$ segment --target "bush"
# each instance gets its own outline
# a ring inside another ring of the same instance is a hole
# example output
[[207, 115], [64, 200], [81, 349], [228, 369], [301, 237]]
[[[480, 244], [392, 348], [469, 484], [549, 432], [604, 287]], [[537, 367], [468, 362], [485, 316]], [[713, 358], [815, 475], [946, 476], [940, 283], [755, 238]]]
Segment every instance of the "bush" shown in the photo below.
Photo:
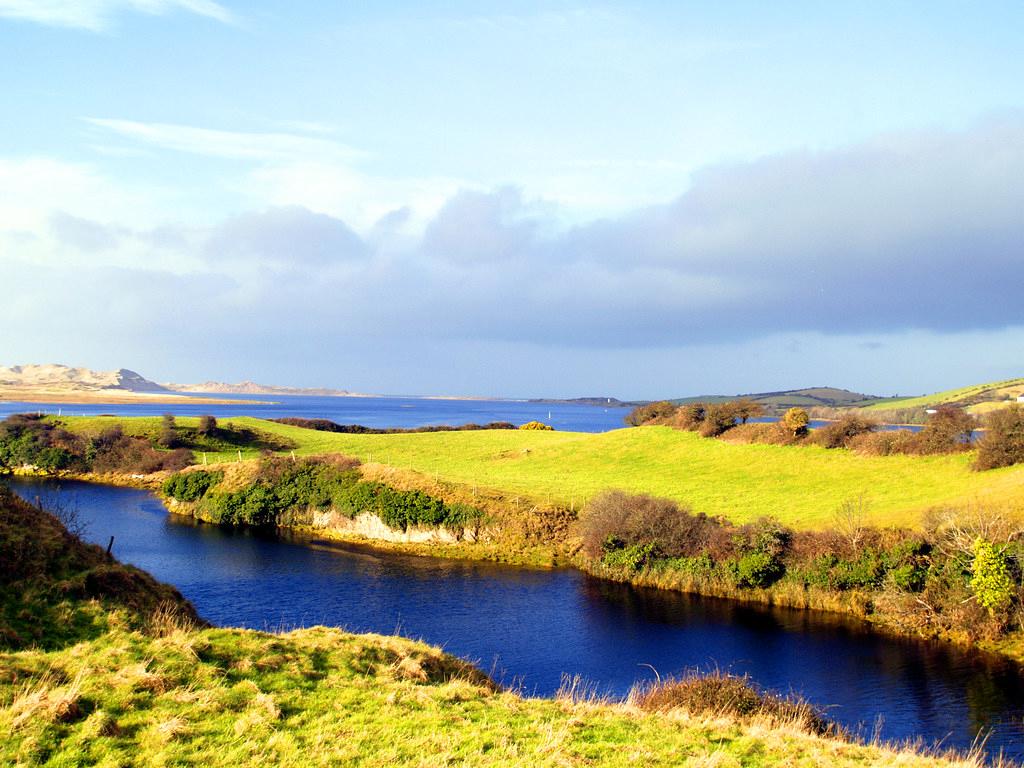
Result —
[[793, 445], [799, 443], [802, 437], [794, 433], [780, 422], [771, 422], [767, 423], [753, 423], [741, 424], [729, 430], [721, 438], [727, 442], [747, 444], [753, 443], [775, 445]]
[[676, 406], [666, 401], [660, 401], [636, 407], [625, 417], [626, 424], [630, 426], [640, 426], [653, 423], [662, 423], [672, 417], [676, 411]]
[[172, 475], [163, 482], [162, 489], [164, 494], [179, 501], [189, 502], [196, 501], [202, 497], [222, 480], [223, 476], [222, 472], [211, 472], [203, 470], [196, 470], [191, 472], [179, 472]]
[[332, 509], [351, 519], [364, 512], [377, 515], [386, 525], [397, 530], [405, 530], [412, 525], [449, 528], [456, 531], [469, 526], [476, 528], [484, 521], [483, 511], [466, 504], [448, 504], [421, 491], [396, 489], [382, 483], [362, 480], [355, 468], [358, 464], [350, 460], [308, 460], [300, 462], [279, 458], [268, 458], [262, 463], [257, 479], [238, 491], [202, 496], [203, 509], [210, 520], [227, 524], [262, 526], [275, 526], [309, 522], [308, 511]]
[[986, 420], [986, 432], [978, 442], [978, 453], [973, 467], [978, 470], [985, 470], [1008, 466], [1024, 462], [1024, 409], [1016, 403], [1007, 408], [991, 413]]
[[975, 417], [956, 407], [944, 405], [937, 408], [936, 413], [931, 414], [926, 424], [918, 434], [916, 440], [916, 452], [923, 454], [940, 454], [951, 453], [970, 449], [973, 432], [979, 425]]
[[534, 420], [523, 424], [518, 428], [521, 430], [554, 431], [553, 426], [545, 424], [542, 422]]
[[741, 424], [746, 424], [748, 419], [760, 417], [764, 415], [765, 411], [764, 407], [758, 403], [748, 398], [742, 398], [729, 403], [732, 407], [735, 417], [740, 420]]
[[433, 432], [494, 430], [513, 430], [518, 428], [510, 422], [490, 422], [482, 425], [471, 423], [456, 426], [446, 425], [432, 425], [409, 428], [375, 428], [357, 424], [339, 424], [330, 420], [317, 418], [285, 417], [271, 420], [279, 423], [313, 430], [347, 434], [399, 434]]
[[669, 557], [692, 557], [708, 552], [714, 555], [728, 555], [731, 551], [730, 530], [718, 521], [701, 514], [692, 514], [673, 501], [642, 494], [630, 494], [620, 491], [607, 491], [594, 498], [588, 505], [579, 523], [584, 553], [593, 558], [598, 558], [608, 551], [610, 541], [618, 548], [626, 548], [641, 544], [654, 544], [662, 555]]
[[623, 568], [633, 571], [638, 571], [651, 563], [659, 555], [656, 544], [649, 542], [620, 548], [613, 548], [603, 556], [602, 563], [608, 567]]
[[176, 428], [175, 418], [171, 413], [167, 413], [162, 416], [161, 430], [157, 442], [159, 446], [166, 448], [174, 448], [178, 446], [179, 440]]
[[706, 411], [707, 407], [705, 403], [698, 402], [685, 404], [679, 407], [671, 424], [680, 429], [691, 431], [695, 431], [699, 429], [706, 416]]
[[798, 407], [794, 407], [789, 409], [782, 418], [781, 423], [793, 436], [802, 436], [807, 434], [810, 419], [806, 410]]
[[204, 415], [199, 418], [197, 430], [198, 434], [205, 437], [211, 437], [216, 436], [218, 429], [217, 419], [211, 415]]
[[981, 606], [987, 609], [993, 617], [1005, 613], [1010, 606], [1015, 592], [1015, 585], [1005, 555], [990, 542], [978, 538], [973, 545], [974, 555], [972, 569], [971, 588]]
[[735, 427], [737, 415], [735, 408], [731, 403], [721, 403], [707, 405], [704, 412], [704, 418], [699, 427], [699, 433], [704, 437], [716, 437]]
[[783, 576], [784, 568], [778, 557], [764, 551], [754, 551], [743, 555], [736, 561], [734, 572], [737, 586], [749, 588], [769, 586]]
[[859, 435], [872, 432], [878, 427], [877, 422], [857, 415], [847, 415], [823, 427], [814, 430], [810, 438], [812, 442], [823, 447], [831, 449], [848, 447], [853, 439]]
[[913, 454], [919, 451], [920, 444], [916, 434], [909, 430], [883, 430], [859, 434], [849, 439], [848, 446], [851, 450], [862, 455], [877, 456], [885, 456], [901, 454]]
[[736, 718], [766, 718], [779, 725], [794, 726], [807, 732], [823, 735], [834, 731], [834, 727], [822, 714], [806, 701], [798, 698], [786, 698], [761, 691], [748, 678], [717, 672], [704, 675], [692, 672], [682, 677], [660, 680], [655, 684], [634, 689], [629, 698], [642, 710], [661, 712], [680, 709], [696, 716], [707, 715], [714, 717], [730, 716]]

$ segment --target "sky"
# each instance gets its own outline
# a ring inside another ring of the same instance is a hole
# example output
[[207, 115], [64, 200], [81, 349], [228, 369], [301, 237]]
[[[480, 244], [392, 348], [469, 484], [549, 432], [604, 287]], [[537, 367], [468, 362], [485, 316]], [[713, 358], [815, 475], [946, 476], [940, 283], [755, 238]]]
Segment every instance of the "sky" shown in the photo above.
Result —
[[1024, 6], [1019, 2], [776, 3], [262, 2], [227, 0], [0, 0], [0, 364], [63, 363], [105, 369], [128, 367], [159, 381], [241, 380], [397, 394], [652, 398], [831, 385], [881, 395], [914, 394], [1024, 374]]

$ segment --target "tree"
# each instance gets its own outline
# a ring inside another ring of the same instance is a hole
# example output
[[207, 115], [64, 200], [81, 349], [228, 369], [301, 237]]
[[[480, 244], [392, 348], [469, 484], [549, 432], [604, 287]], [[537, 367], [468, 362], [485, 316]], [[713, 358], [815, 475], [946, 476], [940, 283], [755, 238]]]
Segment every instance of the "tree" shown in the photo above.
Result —
[[980, 470], [984, 470], [1013, 465], [1024, 461], [1024, 408], [1017, 404], [1012, 404], [1007, 408], [991, 413], [986, 421], [986, 432], [978, 442], [978, 454], [973, 468]]
[[795, 407], [788, 410], [784, 415], [782, 419], [782, 425], [795, 436], [807, 434], [810, 419], [806, 409]]
[[215, 417], [211, 415], [204, 415], [199, 417], [199, 423], [197, 429], [198, 434], [204, 436], [209, 437], [215, 435], [218, 429], [217, 421]]
[[631, 426], [640, 426], [672, 417], [676, 410], [676, 406], [667, 401], [659, 401], [639, 406], [633, 409], [625, 418], [626, 423]]
[[175, 417], [169, 413], [165, 413], [162, 418], [161, 431], [157, 441], [160, 446], [166, 448], [177, 448], [178, 440], [176, 429]]
[[969, 448], [974, 430], [978, 427], [977, 419], [961, 409], [950, 405], [943, 405], [938, 407], [918, 434], [916, 442], [921, 453], [929, 454], [954, 452]]
[[703, 437], [716, 437], [736, 426], [736, 413], [733, 403], [726, 403], [708, 404], [705, 409], [704, 418], [700, 425], [699, 432]]
[[676, 420], [676, 426], [682, 429], [690, 431], [698, 430], [705, 418], [707, 406], [705, 403], [699, 402], [683, 404], [679, 409]]
[[763, 416], [765, 412], [762, 405], [748, 398], [742, 398], [731, 403], [736, 417], [745, 425], [750, 418], [755, 418]]
[[849, 447], [851, 440], [858, 436], [872, 432], [879, 426], [876, 422], [853, 413], [845, 415], [815, 431], [812, 440], [816, 443], [830, 449]]

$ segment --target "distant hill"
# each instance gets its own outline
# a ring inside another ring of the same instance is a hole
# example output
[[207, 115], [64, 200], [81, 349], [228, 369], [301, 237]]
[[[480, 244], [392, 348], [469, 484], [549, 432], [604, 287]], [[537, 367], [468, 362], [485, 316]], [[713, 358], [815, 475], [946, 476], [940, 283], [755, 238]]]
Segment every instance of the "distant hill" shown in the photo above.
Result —
[[111, 371], [96, 371], [91, 369], [57, 364], [0, 367], [0, 387], [25, 388], [34, 388], [48, 390], [60, 389], [74, 391], [120, 390], [130, 392], [169, 393], [170, 390], [128, 369], [123, 368]]
[[601, 396], [597, 397], [583, 397], [564, 399], [535, 398], [528, 401], [532, 403], [544, 403], [559, 404], [564, 403], [597, 406], [612, 407], [632, 407], [639, 404], [638, 402], [622, 401], [614, 397]]
[[875, 403], [868, 406], [871, 410], [925, 408], [938, 405], [953, 405], [965, 408], [972, 412], [979, 413], [999, 408], [1024, 394], [1024, 378], [1016, 378], [1006, 380], [972, 385], [922, 396], [890, 399]]
[[169, 390], [180, 392], [190, 392], [220, 394], [262, 394], [285, 395], [328, 396], [351, 396], [355, 393], [344, 390], [325, 388], [305, 388], [259, 384], [248, 380], [237, 383], [230, 383], [211, 381], [194, 384], [181, 384], [169, 383], [165, 385]]
[[199, 403], [234, 403], [238, 401], [186, 395], [146, 378], [137, 372], [124, 368], [108, 371], [102, 371], [59, 364], [0, 366], [0, 401], [17, 401], [41, 403], [176, 403], [180, 402]]
[[885, 402], [883, 398], [831, 387], [812, 387], [800, 389], [773, 392], [730, 395], [708, 395], [674, 399], [670, 401], [678, 405], [692, 402], [721, 402], [743, 398], [753, 400], [771, 411], [780, 411], [795, 407], [809, 408], [814, 407], [865, 407], [878, 402]]

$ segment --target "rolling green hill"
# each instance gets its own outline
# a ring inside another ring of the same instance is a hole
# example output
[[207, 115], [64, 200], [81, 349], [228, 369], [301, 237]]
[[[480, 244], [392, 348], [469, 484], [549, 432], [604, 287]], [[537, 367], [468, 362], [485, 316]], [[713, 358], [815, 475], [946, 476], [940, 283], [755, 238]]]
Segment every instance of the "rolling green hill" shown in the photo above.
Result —
[[762, 405], [770, 412], [779, 412], [794, 407], [810, 408], [815, 407], [861, 407], [880, 402], [886, 402], [886, 399], [832, 387], [812, 387], [800, 389], [774, 392], [746, 394], [729, 396], [723, 395], [709, 395], [676, 399], [669, 401], [675, 404], [682, 404], [694, 402], [723, 402], [743, 398], [752, 400]]
[[[662, 496], [688, 504], [693, 510], [742, 522], [768, 515], [796, 528], [826, 527], [843, 501], [865, 495], [872, 524], [914, 526], [929, 507], [985, 499], [1007, 503], [1024, 501], [1024, 466], [984, 472], [970, 471], [972, 454], [873, 457], [812, 446], [743, 445], [708, 439], [666, 427], [641, 427], [596, 434], [510, 430], [380, 435], [341, 434], [317, 431], [251, 418], [238, 418], [221, 422], [250, 430], [263, 446], [277, 440], [299, 455], [343, 453], [367, 463], [412, 470], [428, 478], [497, 491], [507, 496], [579, 506], [602, 490], [613, 488]], [[68, 429], [91, 433], [117, 422], [128, 432], [156, 436], [159, 418], [64, 417]], [[209, 462], [258, 457], [259, 448], [234, 448], [206, 453]], [[197, 419], [179, 418], [179, 425], [194, 425]]]
[[983, 412], [1001, 407], [1015, 400], [1018, 395], [1024, 394], [1024, 377], [1007, 380], [973, 385], [916, 397], [890, 399], [866, 405], [869, 410], [905, 409], [924, 408], [945, 404], [965, 407], [972, 412]]

